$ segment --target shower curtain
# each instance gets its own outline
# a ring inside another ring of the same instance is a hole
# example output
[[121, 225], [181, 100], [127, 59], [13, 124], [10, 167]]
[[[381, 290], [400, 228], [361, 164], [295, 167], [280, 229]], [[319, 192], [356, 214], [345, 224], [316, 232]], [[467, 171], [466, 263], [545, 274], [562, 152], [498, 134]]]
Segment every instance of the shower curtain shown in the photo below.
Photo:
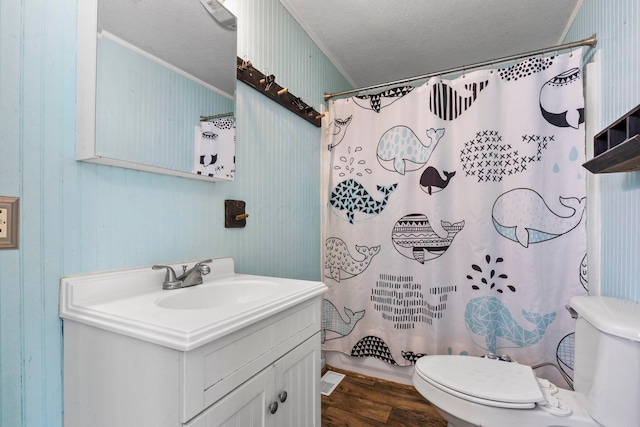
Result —
[[373, 357], [394, 365], [412, 365], [420, 356], [433, 354], [508, 355], [519, 362], [533, 365], [550, 362], [559, 365], [567, 382], [572, 378], [574, 321], [565, 307], [572, 296], [587, 293], [586, 256], [584, 142], [584, 109], [581, 49], [550, 57], [533, 57], [502, 69], [475, 71], [450, 80], [434, 77], [422, 86], [394, 88], [377, 94], [332, 101], [329, 107], [331, 164], [325, 229], [324, 280], [329, 288], [324, 300], [322, 328], [323, 349], [338, 351], [354, 357]]
[[233, 180], [235, 176], [235, 152], [236, 124], [234, 118], [220, 118], [210, 122], [206, 121], [195, 127], [195, 153], [193, 173], [230, 180]]

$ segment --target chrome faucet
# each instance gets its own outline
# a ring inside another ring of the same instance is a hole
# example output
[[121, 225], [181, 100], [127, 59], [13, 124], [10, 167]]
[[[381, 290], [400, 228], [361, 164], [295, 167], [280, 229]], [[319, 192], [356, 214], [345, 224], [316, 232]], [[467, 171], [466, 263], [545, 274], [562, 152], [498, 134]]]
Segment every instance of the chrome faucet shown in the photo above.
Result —
[[187, 266], [183, 264], [183, 273], [179, 276], [176, 277], [176, 273], [172, 267], [165, 265], [155, 265], [151, 268], [155, 270], [165, 268], [166, 272], [165, 279], [163, 283], [163, 289], [168, 290], [177, 289], [202, 284], [203, 282], [202, 276], [210, 273], [210, 267], [206, 263], [212, 262], [212, 259], [207, 259], [196, 263], [191, 269], [187, 270]]

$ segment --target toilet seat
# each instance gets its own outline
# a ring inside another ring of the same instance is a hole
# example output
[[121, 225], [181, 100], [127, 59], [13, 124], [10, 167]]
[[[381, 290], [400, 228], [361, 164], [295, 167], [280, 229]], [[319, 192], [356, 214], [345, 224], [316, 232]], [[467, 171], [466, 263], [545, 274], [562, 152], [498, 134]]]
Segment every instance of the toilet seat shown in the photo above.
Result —
[[426, 356], [421, 358], [416, 362], [415, 371], [419, 378], [433, 386], [443, 391], [471, 402], [494, 407], [514, 409], [527, 409], [534, 408], [537, 403], [542, 403], [546, 401], [531, 367], [523, 365], [484, 358], [465, 356], [448, 356]]

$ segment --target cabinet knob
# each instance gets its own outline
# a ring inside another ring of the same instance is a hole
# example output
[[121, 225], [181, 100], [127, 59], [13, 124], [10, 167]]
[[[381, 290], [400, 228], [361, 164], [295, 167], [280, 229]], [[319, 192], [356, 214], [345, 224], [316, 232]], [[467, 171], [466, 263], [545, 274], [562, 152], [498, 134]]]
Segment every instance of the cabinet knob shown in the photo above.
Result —
[[269, 404], [268, 408], [271, 414], [275, 414], [278, 408], [278, 404], [277, 401], [274, 401], [270, 404]]
[[286, 401], [287, 397], [288, 396], [286, 391], [282, 391], [282, 392], [278, 394], [278, 398], [282, 404], [283, 403]]

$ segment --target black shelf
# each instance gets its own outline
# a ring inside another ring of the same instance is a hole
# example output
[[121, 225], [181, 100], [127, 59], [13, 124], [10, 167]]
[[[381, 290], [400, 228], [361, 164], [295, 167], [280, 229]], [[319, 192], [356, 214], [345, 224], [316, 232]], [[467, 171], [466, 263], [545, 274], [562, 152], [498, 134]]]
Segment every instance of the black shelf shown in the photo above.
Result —
[[603, 173], [628, 172], [640, 170], [640, 135], [636, 135], [626, 140], [583, 164], [584, 167], [594, 174]]
[[640, 170], [640, 104], [599, 133], [594, 138], [594, 158], [582, 165], [592, 173], [603, 173], [628, 172]]

